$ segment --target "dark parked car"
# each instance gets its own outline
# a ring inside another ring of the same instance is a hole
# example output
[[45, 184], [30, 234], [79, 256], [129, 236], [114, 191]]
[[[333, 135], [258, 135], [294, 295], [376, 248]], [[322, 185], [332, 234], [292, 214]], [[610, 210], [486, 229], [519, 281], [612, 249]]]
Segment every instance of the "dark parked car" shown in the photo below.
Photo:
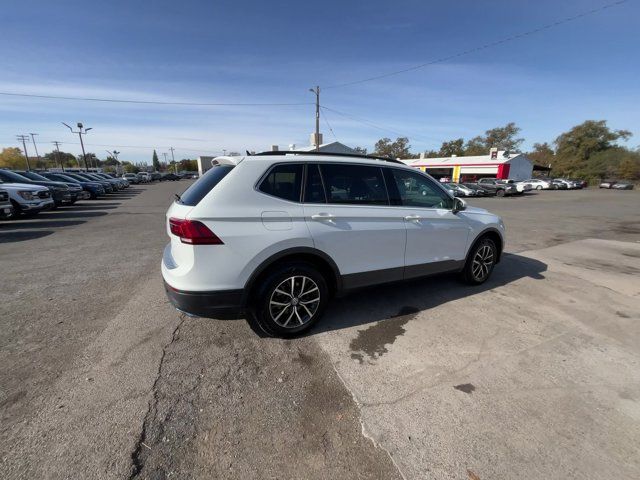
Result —
[[71, 196], [69, 188], [65, 183], [52, 181], [47, 179], [35, 181], [17, 172], [3, 169], [0, 169], [0, 179], [8, 183], [21, 183], [35, 185], [41, 185], [46, 187], [50, 190], [52, 198], [53, 198], [55, 207], [65, 204], [71, 204]]
[[482, 188], [491, 192], [500, 197], [508, 195], [514, 195], [518, 193], [518, 190], [515, 184], [511, 183], [507, 183], [501, 180], [494, 178], [482, 178], [478, 180], [477, 185]]
[[120, 178], [114, 178], [107, 174], [103, 173], [95, 173], [95, 172], [91, 174], [93, 175], [103, 179], [110, 181], [114, 181], [118, 183], [119, 187], [122, 189], [129, 187], [129, 182], [124, 179]]
[[178, 181], [182, 179], [178, 176], [172, 173], [166, 173], [161, 176], [159, 180], [162, 181]]
[[474, 191], [477, 197], [478, 196], [491, 196], [495, 195], [495, 191], [490, 191], [476, 184], [472, 183], [465, 183], [467, 182], [460, 184]]
[[105, 189], [101, 184], [97, 182], [81, 181], [70, 176], [64, 173], [50, 172], [44, 172], [40, 174], [52, 180], [64, 182], [68, 184], [70, 183], [74, 183], [80, 186], [84, 191], [88, 193], [90, 199], [95, 199], [105, 194]]
[[67, 180], [56, 178], [52, 178], [42, 172], [26, 171], [21, 171], [20, 174], [32, 180], [37, 181], [44, 180], [46, 181], [61, 182], [65, 184], [69, 187], [69, 191], [71, 196], [71, 200], [70, 204], [75, 204], [79, 200], [84, 200], [90, 198], [90, 194], [85, 191], [84, 190], [81, 185], [80, 185], [75, 182], [71, 182]]
[[13, 215], [14, 209], [12, 204], [9, 198], [9, 194], [7, 190], [0, 189], [0, 219], [7, 218], [11, 218]]
[[66, 172], [64, 174], [82, 182], [94, 182], [102, 185], [106, 193], [111, 193], [115, 190], [112, 184], [106, 180], [100, 179], [98, 180], [90, 177], [86, 177], [83, 173], [75, 172], [72, 173]]

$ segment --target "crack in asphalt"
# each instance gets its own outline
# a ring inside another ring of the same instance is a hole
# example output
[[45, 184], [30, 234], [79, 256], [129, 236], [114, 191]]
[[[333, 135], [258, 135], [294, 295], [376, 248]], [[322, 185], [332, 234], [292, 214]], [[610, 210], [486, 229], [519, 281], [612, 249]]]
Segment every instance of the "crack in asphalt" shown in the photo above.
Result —
[[159, 362], [158, 369], [151, 391], [153, 395], [149, 402], [148, 409], [143, 422], [142, 429], [136, 442], [135, 447], [131, 455], [132, 466], [131, 467], [131, 473], [127, 479], [131, 480], [138, 478], [144, 467], [144, 462], [141, 457], [143, 448], [150, 448], [144, 443], [147, 438], [147, 431], [149, 426], [155, 418], [157, 412], [158, 396], [157, 385], [160, 379], [167, 349], [173, 344], [178, 337], [179, 331], [186, 318], [186, 314], [180, 314], [180, 320], [173, 331], [171, 339], [163, 348], [161, 357]]

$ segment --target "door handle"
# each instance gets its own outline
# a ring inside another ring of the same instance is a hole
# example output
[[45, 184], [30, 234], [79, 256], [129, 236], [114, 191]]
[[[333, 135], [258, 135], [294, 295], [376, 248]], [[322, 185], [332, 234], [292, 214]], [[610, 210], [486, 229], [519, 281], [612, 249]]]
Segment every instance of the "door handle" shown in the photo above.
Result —
[[322, 221], [332, 221], [335, 217], [334, 215], [327, 213], [319, 213], [311, 216], [312, 221], [313, 220]]
[[414, 222], [418, 221], [422, 219], [422, 217], [418, 215], [407, 215], [409, 216], [405, 216], [404, 219], [406, 221], [414, 221]]

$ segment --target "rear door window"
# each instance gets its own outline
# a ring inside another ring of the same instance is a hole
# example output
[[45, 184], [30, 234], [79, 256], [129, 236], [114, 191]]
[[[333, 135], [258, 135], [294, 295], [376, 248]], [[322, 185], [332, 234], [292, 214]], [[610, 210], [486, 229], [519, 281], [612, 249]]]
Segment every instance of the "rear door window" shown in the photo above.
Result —
[[213, 167], [209, 170], [187, 189], [180, 197], [178, 203], [190, 206], [196, 206], [224, 177], [235, 167], [232, 165], [219, 165]]
[[264, 193], [286, 200], [294, 202], [300, 202], [301, 196], [302, 176], [303, 168], [303, 164], [281, 164], [273, 167], [261, 183], [260, 182], [259, 190]]
[[389, 205], [389, 200], [385, 186], [381, 168], [376, 166], [340, 164], [322, 164], [321, 169], [327, 202], [334, 204], [379, 205]]

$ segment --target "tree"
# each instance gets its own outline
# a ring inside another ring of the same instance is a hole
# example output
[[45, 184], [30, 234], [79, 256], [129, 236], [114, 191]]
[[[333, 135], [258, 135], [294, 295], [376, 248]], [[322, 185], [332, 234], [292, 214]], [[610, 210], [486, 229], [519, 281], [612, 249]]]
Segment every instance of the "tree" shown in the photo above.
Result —
[[367, 155], [367, 149], [362, 147], [357, 146], [352, 149], [358, 154], [363, 155]]
[[5, 148], [0, 153], [0, 167], [3, 167], [13, 169], [19, 169], [26, 168], [26, 161], [24, 156], [22, 152], [19, 148], [13, 147]]
[[457, 139], [443, 142], [438, 153], [439, 156], [446, 157], [450, 157], [454, 155], [458, 156], [460, 155], [464, 155], [465, 152], [464, 147], [464, 138], [459, 138]]
[[527, 154], [529, 158], [535, 165], [548, 166], [549, 164], [553, 165], [555, 158], [555, 154], [553, 150], [549, 144], [545, 142], [546, 143], [535, 143], [533, 146], [533, 150]]
[[620, 139], [627, 139], [631, 136], [631, 132], [624, 130], [611, 130], [606, 124], [605, 120], [598, 121], [588, 120], [557, 137], [555, 141], [557, 162], [554, 166], [558, 172], [567, 175], [575, 175], [581, 172], [587, 165], [589, 160], [593, 155], [610, 149], [615, 146], [614, 142]]
[[154, 148], [152, 160], [153, 170], [157, 172], [158, 171], [160, 171], [160, 163], [155, 149]]
[[377, 141], [375, 145], [375, 152], [377, 155], [391, 158], [397, 158], [404, 159], [413, 157], [409, 150], [410, 149], [409, 140], [407, 137], [399, 137], [393, 142], [388, 138], [385, 137]]
[[618, 170], [618, 176], [623, 179], [630, 180], [636, 180], [640, 179], [640, 155], [636, 154], [636, 158], [626, 158], [619, 163]]
[[486, 131], [486, 146], [489, 148], [497, 148], [501, 150], [512, 152], [518, 152], [520, 145], [524, 142], [524, 138], [516, 138], [521, 130], [513, 121], [502, 127], [497, 127]]
[[121, 161], [122, 165], [125, 172], [126, 173], [138, 173], [139, 169], [134, 165], [129, 162], [125, 161]]
[[491, 148], [495, 148], [506, 151], [515, 152], [519, 151], [520, 145], [524, 142], [524, 138], [516, 138], [521, 130], [513, 121], [502, 127], [496, 127], [486, 131], [484, 136], [477, 136], [468, 141], [464, 149], [464, 155], [486, 155]]
[[53, 151], [48, 153], [44, 155], [44, 159], [45, 159], [48, 167], [60, 167], [60, 163], [65, 167], [77, 167], [78, 165], [76, 158], [73, 154], [66, 152], [57, 152]]

